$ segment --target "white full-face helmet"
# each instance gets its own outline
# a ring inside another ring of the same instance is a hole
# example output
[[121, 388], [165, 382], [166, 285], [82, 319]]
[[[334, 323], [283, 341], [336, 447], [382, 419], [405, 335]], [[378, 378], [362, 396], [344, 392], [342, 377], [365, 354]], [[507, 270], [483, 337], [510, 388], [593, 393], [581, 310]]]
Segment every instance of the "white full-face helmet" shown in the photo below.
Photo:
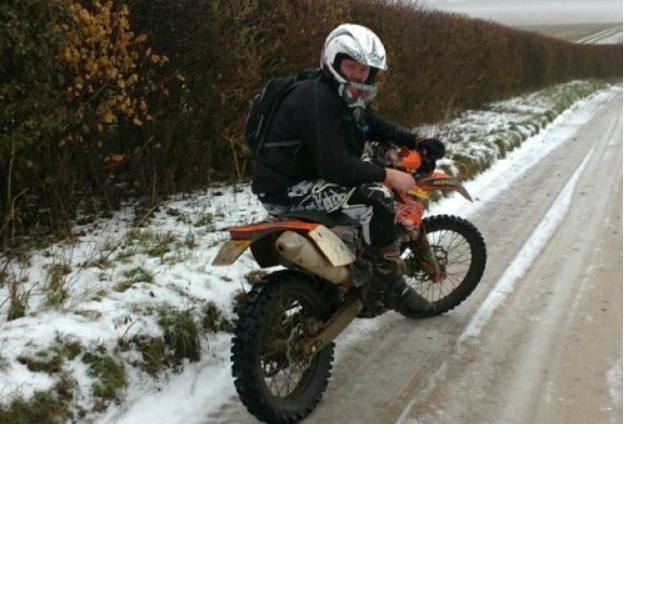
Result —
[[[344, 24], [335, 28], [327, 37], [321, 54], [320, 65], [338, 84], [338, 93], [349, 107], [354, 108], [358, 107], [365, 108], [369, 105], [376, 95], [377, 89], [374, 83], [378, 70], [387, 70], [386, 51], [380, 39], [376, 34], [366, 27], [354, 24]], [[350, 58], [371, 68], [370, 75], [364, 84], [347, 81], [340, 70], [340, 62], [346, 58]]]

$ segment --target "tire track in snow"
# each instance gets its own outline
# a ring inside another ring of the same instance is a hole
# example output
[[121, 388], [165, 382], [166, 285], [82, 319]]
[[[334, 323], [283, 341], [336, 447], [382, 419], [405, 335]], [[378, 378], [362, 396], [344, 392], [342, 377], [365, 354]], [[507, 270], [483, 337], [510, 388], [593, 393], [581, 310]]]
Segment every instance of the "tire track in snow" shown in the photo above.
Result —
[[512, 292], [516, 282], [523, 277], [564, 219], [570, 207], [574, 190], [579, 179], [596, 147], [593, 147], [565, 186], [538, 227], [519, 252], [516, 258], [506, 270], [465, 328], [457, 340], [459, 345], [471, 337], [477, 337], [485, 326], [490, 320], [496, 310]]

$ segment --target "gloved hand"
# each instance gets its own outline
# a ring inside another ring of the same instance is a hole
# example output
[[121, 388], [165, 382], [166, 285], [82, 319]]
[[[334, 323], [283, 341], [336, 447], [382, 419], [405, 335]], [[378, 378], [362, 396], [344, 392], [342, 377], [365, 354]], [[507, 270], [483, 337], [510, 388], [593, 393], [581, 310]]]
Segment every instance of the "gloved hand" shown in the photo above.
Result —
[[422, 156], [421, 165], [418, 170], [419, 174], [427, 175], [432, 173], [436, 168], [436, 159], [431, 157], [427, 156]]
[[445, 154], [445, 145], [437, 139], [421, 137], [416, 140], [416, 150], [423, 155], [435, 160], [441, 159]]

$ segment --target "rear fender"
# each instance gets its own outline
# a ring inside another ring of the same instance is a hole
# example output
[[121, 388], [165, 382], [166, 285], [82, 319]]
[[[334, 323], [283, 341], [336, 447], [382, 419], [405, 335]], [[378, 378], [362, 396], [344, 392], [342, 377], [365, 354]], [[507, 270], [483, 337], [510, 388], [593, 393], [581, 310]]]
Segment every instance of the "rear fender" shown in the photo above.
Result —
[[222, 246], [211, 264], [215, 266], [230, 265], [235, 262], [249, 246], [254, 258], [260, 267], [269, 267], [281, 264], [279, 256], [275, 248], [275, 241], [283, 231], [292, 230], [301, 234], [307, 234], [318, 227], [317, 223], [294, 220], [283, 221], [275, 219], [242, 226], [237, 226], [226, 228], [229, 233], [230, 237]]
[[280, 220], [274, 219], [243, 226], [236, 226], [226, 228], [230, 235], [231, 239], [238, 240], [251, 240], [252, 243], [262, 237], [268, 234], [290, 230], [299, 231], [307, 233], [316, 228], [319, 224], [312, 222], [308, 222], [297, 220]]

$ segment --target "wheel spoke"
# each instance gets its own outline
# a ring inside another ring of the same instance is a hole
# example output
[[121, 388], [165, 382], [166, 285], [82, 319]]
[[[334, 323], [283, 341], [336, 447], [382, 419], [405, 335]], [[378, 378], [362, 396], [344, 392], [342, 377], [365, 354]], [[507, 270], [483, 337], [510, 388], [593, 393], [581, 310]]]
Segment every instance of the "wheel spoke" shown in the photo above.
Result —
[[308, 314], [305, 305], [300, 302], [289, 297], [285, 297], [279, 301], [275, 301], [265, 320], [272, 323], [266, 325], [260, 349], [261, 370], [264, 374], [264, 380], [272, 395], [287, 400], [297, 398], [296, 390], [306, 374], [312, 361], [312, 357], [304, 357], [299, 354], [298, 346], [304, 335], [304, 328], [303, 321]]
[[438, 265], [439, 277], [433, 277], [433, 268], [423, 264], [424, 255], [409, 251], [405, 256], [410, 283], [417, 292], [435, 304], [437, 313], [441, 313], [456, 306], [470, 294], [479, 282], [485, 267], [486, 255], [485, 244], [481, 235], [471, 223], [455, 216], [435, 216], [424, 221], [429, 246]]

